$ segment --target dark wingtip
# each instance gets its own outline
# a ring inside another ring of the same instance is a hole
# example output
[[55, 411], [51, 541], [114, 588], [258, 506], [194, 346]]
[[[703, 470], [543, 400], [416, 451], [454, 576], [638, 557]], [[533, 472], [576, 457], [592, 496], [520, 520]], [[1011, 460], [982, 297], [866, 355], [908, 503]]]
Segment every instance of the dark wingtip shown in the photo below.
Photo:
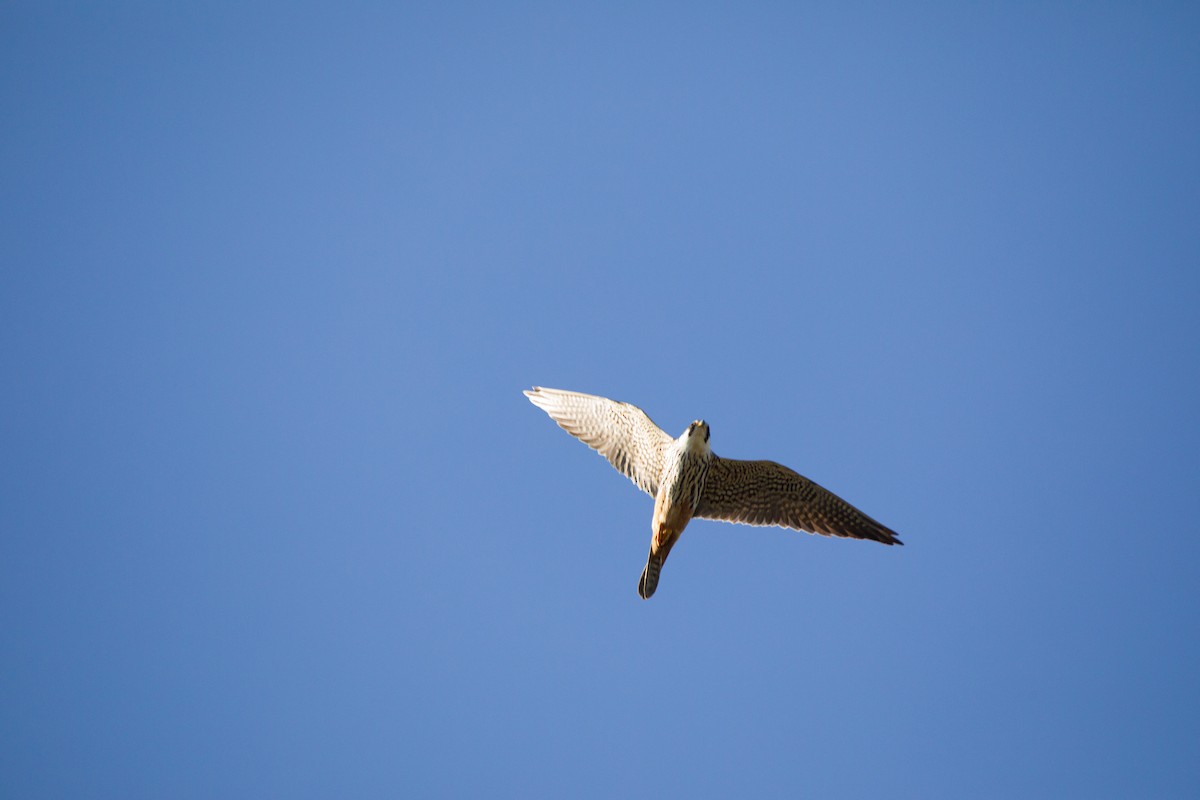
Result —
[[[643, 600], [647, 600], [654, 595], [658, 582], [657, 575], [652, 579], [649, 573], [652, 559], [648, 559], [647, 563], [643, 570], [639, 581], [638, 590], [638, 594]], [[661, 570], [661, 563], [659, 566]]]
[[648, 600], [653, 594], [653, 590], [648, 593], [646, 591], [646, 572], [644, 569], [638, 584], [638, 594], [641, 599]]
[[873, 520], [875, 530], [876, 540], [887, 545], [898, 545], [903, 546], [903, 543], [896, 532]]

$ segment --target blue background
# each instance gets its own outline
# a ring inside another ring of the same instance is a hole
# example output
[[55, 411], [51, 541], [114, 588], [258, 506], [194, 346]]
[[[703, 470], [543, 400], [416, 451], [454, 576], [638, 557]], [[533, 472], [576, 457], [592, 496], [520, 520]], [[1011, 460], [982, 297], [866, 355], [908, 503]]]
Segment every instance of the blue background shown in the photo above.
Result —
[[[8, 797], [778, 796], [999, 797], [1194, 797], [1200, 789], [1200, 537], [1197, 531], [1200, 260], [1200, 15], [1191, 3], [1015, 4], [201, 4], [5, 4], [0, 11], [0, 375], [0, 779]], [[520, 395], [532, 383], [633, 401], [672, 435], [704, 417], [718, 455], [780, 460], [901, 532], [904, 549], [702, 521], [688, 527], [651, 602], [636, 597], [653, 503]]]

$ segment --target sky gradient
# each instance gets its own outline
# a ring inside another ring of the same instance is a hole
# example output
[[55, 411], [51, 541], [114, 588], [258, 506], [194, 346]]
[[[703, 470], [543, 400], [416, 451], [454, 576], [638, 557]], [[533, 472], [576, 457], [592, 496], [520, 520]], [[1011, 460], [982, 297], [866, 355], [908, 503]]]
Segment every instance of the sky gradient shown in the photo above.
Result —
[[[130, 4], [16, 3], [0, 7], [0, 376], [0, 782], [11, 797], [1194, 797], [1200, 790], [1200, 533], [1191, 510], [1200, 496], [1200, 13], [1187, 4], [586, 4]], [[684, 533], [650, 602], [637, 598], [653, 502], [520, 394], [535, 383], [632, 401], [674, 436], [702, 417], [719, 456], [777, 459], [841, 495], [902, 535], [903, 549], [697, 520]]]

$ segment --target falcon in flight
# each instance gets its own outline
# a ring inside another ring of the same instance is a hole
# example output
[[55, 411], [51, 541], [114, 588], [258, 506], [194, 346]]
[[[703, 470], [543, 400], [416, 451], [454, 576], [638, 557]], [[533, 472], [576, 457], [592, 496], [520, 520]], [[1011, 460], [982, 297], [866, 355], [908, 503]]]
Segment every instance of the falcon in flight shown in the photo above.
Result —
[[537, 387], [523, 393], [569, 433], [600, 453], [618, 470], [655, 499], [649, 555], [638, 586], [639, 595], [646, 600], [654, 594], [664, 561], [692, 517], [762, 526], [773, 525], [831, 536], [873, 540], [888, 545], [902, 545], [896, 533], [810, 480], [784, 466], [770, 461], [748, 461], [720, 458], [709, 448], [710, 428], [703, 420], [693, 421], [677, 440], [667, 435], [638, 407], [594, 395]]

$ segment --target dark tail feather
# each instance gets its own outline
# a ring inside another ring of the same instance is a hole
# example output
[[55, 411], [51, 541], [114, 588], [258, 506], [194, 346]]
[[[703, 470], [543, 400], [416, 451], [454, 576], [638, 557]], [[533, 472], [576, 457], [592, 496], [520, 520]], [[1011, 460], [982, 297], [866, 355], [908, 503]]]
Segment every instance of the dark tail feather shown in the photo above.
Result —
[[654, 593], [657, 587], [663, 562], [661, 556], [651, 553], [648, 559], [640, 579], [638, 589], [639, 596], [643, 599], [649, 599]]

